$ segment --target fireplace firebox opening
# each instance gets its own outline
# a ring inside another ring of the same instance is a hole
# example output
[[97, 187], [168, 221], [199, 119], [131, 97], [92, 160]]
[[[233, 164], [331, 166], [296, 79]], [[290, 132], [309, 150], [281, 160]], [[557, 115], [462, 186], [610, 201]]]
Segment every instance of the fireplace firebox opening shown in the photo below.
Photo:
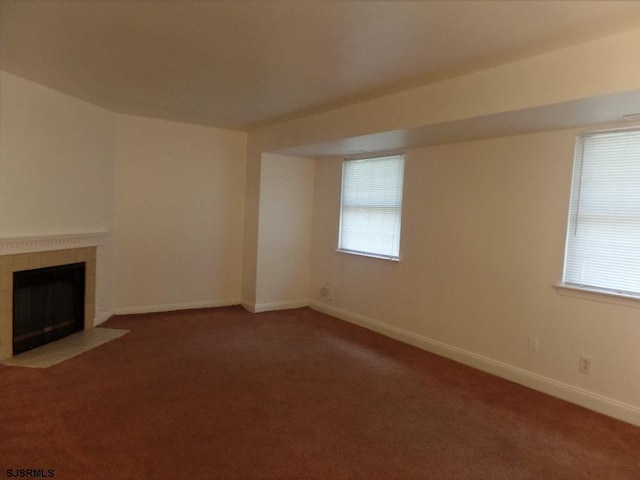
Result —
[[85, 262], [13, 272], [13, 354], [15, 355], [62, 338], [84, 329], [85, 299]]

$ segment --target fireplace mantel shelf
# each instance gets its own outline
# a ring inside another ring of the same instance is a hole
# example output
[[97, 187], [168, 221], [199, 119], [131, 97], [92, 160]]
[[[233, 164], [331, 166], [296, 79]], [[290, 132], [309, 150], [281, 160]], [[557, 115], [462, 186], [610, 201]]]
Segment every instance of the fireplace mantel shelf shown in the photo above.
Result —
[[33, 253], [47, 251], [98, 246], [106, 244], [109, 238], [109, 234], [105, 232], [94, 232], [90, 233], [63, 235], [32, 236], [0, 238], [0, 255], [10, 255], [26, 253]]

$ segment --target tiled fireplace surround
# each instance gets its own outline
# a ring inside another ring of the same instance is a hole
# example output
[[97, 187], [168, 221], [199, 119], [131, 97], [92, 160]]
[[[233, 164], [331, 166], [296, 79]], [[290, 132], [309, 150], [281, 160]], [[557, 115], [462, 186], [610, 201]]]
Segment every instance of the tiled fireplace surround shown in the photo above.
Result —
[[88, 330], [94, 327], [96, 303], [96, 262], [98, 246], [105, 243], [107, 234], [89, 234], [82, 235], [37, 237], [0, 239], [0, 361], [12, 357], [13, 353], [12, 339], [13, 309], [13, 273], [18, 271], [63, 265], [73, 263], [86, 262], [84, 329]]

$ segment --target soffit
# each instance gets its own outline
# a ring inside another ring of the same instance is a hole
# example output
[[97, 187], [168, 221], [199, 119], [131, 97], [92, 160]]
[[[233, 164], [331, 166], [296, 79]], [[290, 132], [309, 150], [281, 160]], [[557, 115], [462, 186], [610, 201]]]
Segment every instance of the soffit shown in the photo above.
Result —
[[298, 146], [277, 150], [276, 153], [292, 156], [316, 158], [341, 156], [348, 157], [359, 157], [386, 151], [398, 151], [410, 148], [479, 140], [496, 137], [565, 129], [591, 129], [615, 125], [616, 128], [637, 127], [639, 122], [637, 116], [624, 119], [630, 112], [635, 112], [640, 103], [640, 89], [625, 92], [494, 114], [412, 128], [382, 132], [313, 144]]

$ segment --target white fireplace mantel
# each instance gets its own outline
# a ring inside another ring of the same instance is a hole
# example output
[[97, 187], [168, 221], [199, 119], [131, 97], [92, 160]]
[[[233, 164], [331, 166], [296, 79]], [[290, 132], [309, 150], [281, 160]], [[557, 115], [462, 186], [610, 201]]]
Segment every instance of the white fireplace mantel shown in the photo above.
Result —
[[93, 232], [80, 234], [16, 237], [0, 238], [0, 255], [10, 255], [26, 253], [31, 253], [89, 247], [105, 245], [108, 241], [109, 237], [109, 233], [103, 232]]

